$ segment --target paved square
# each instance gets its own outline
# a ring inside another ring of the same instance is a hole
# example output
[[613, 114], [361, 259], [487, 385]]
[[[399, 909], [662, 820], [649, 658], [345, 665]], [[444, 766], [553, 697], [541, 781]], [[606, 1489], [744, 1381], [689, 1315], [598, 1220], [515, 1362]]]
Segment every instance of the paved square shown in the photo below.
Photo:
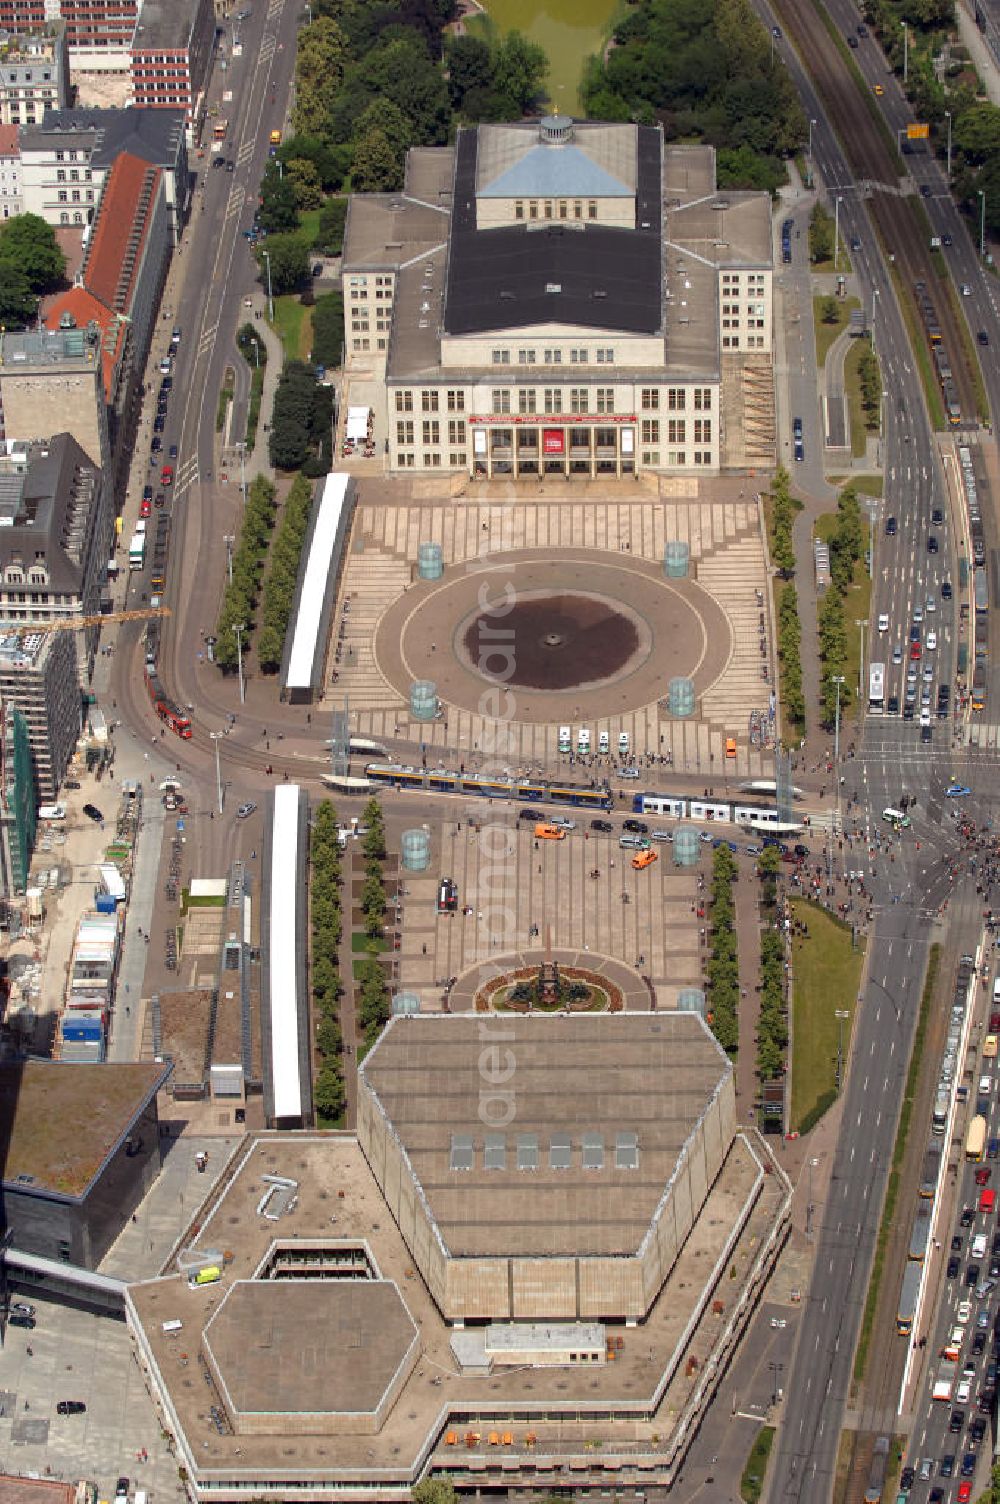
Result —
[[[727, 765], [735, 777], [766, 776], [769, 759], [750, 741], [751, 716], [767, 717], [774, 671], [770, 628], [757, 594], [767, 600], [765, 555], [756, 500], [715, 501], [703, 498], [610, 501], [593, 498], [430, 501], [366, 500], [362, 493], [344, 566], [329, 668], [338, 675], [325, 692], [330, 706], [348, 699], [355, 731], [375, 739], [398, 736], [474, 764], [490, 742], [489, 680], [474, 672], [461, 645], [482, 583], [492, 599], [510, 592], [582, 588], [621, 605], [642, 620], [653, 646], [624, 676], [589, 694], [586, 687], [547, 693], [517, 690], [507, 752], [511, 764], [542, 769], [558, 766], [558, 724], [590, 725], [595, 751], [600, 731], [608, 731], [612, 750], [624, 730], [636, 757], [668, 755], [680, 771], [718, 773], [726, 767], [726, 740], [736, 738], [739, 755]], [[431, 725], [410, 718], [407, 690], [415, 678], [436, 683], [444, 713]], [[671, 718], [667, 706], [668, 681], [679, 674], [693, 678], [698, 696], [698, 712], [690, 720]], [[446, 574], [437, 582], [416, 579], [417, 545], [430, 540], [441, 544]], [[689, 546], [691, 566], [687, 580], [666, 580], [663, 565], [665, 546], [674, 539]]]

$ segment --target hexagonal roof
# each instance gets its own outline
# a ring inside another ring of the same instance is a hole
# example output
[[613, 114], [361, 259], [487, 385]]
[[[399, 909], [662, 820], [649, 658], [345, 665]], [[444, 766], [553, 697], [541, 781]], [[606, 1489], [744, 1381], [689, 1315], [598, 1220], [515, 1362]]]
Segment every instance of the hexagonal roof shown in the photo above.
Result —
[[707, 1107], [733, 1070], [700, 1016], [679, 1013], [559, 1014], [394, 1017], [359, 1071], [361, 1083], [395, 1135], [448, 1253], [453, 1257], [630, 1255], [639, 1249]]
[[235, 1282], [204, 1330], [202, 1342], [223, 1386], [232, 1416], [360, 1416], [374, 1413], [397, 1374], [416, 1359], [418, 1333], [395, 1284], [390, 1281], [285, 1279]]

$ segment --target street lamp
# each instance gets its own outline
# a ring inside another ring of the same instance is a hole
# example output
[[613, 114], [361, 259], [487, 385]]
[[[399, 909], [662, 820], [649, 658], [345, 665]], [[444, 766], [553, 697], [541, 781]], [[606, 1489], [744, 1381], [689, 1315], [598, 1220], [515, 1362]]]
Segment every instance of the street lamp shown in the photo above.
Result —
[[904, 59], [903, 80], [904, 84], [908, 81], [908, 25], [904, 20], [902, 23], [904, 36]]
[[952, 149], [952, 113], [947, 110], [944, 112], [948, 123], [947, 128], [947, 140], [946, 173], [947, 179], [950, 183], [951, 173]]
[[834, 261], [834, 270], [837, 271], [839, 263], [839, 215], [842, 198], [838, 196], [835, 200], [835, 238]]
[[221, 777], [221, 769], [219, 743], [224, 733], [223, 731], [213, 731], [208, 734], [215, 744], [215, 754], [218, 809], [221, 816], [223, 812], [223, 791]]
[[273, 323], [273, 303], [270, 254], [265, 248], [262, 252], [262, 254], [266, 262], [267, 270], [268, 308], [269, 321]]
[[784, 1370], [784, 1364], [771, 1361], [768, 1366], [772, 1376], [772, 1394], [771, 1401], [772, 1407], [777, 1404], [778, 1394], [778, 1377]]
[[858, 687], [859, 707], [861, 703], [864, 690], [864, 682], [863, 678], [864, 670], [864, 633], [868, 624], [867, 619], [855, 619], [855, 624], [860, 630], [860, 645], [859, 668]]
[[984, 189], [978, 189], [977, 191], [981, 202], [980, 225], [980, 253], [981, 259], [985, 259], [985, 227], [986, 195]]
[[240, 699], [241, 704], [245, 703], [245, 684], [243, 672], [242, 651], [242, 633], [246, 628], [246, 624], [234, 625], [233, 629], [235, 633], [237, 642], [239, 687]]
[[831, 682], [835, 683], [836, 689], [835, 730], [834, 765], [834, 774], [836, 785], [836, 806], [837, 826], [838, 832], [840, 827], [840, 806], [841, 798], [840, 791], [839, 752], [840, 730], [840, 692], [845, 680], [843, 675], [829, 677]]
[[237, 446], [240, 453], [241, 481], [241, 496], [245, 504], [246, 496], [245, 461], [246, 449], [246, 440], [238, 442]]
[[843, 1025], [850, 1015], [848, 1010], [839, 1009], [834, 1012], [839, 1025], [838, 1032], [838, 1045], [836, 1079], [836, 1088], [838, 1095], [841, 1089], [843, 1061]]
[[820, 1160], [816, 1157], [811, 1157], [808, 1162], [808, 1189], [806, 1213], [806, 1240], [812, 1240], [812, 1221], [814, 1210], [812, 1173], [814, 1168], [818, 1166]]
[[233, 577], [233, 547], [235, 540], [234, 535], [224, 535], [224, 541], [227, 551], [227, 561], [228, 581], [231, 586]]

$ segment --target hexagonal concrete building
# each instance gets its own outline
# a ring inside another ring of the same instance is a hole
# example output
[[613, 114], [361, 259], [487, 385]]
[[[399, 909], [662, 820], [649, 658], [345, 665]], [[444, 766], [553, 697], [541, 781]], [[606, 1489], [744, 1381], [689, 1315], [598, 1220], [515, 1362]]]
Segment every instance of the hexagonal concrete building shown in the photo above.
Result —
[[699, 1016], [679, 1013], [397, 1016], [359, 1070], [358, 1138], [376, 1180], [437, 1305], [448, 1320], [642, 1320], [654, 1302], [730, 1149], [736, 1125], [733, 1067]]
[[236, 1435], [378, 1433], [420, 1353], [417, 1329], [392, 1281], [284, 1279], [235, 1282], [202, 1333], [202, 1351]]

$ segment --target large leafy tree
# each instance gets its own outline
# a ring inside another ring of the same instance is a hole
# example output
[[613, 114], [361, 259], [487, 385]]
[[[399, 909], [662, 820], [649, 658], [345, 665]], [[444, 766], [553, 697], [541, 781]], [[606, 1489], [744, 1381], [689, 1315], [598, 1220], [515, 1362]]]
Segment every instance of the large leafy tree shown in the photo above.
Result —
[[292, 233], [270, 235], [265, 243], [257, 248], [257, 257], [263, 285], [268, 286], [268, 261], [270, 265], [270, 290], [275, 296], [292, 291], [301, 286], [308, 276], [308, 245], [305, 236]]
[[327, 139], [332, 106], [342, 79], [347, 48], [344, 35], [336, 21], [321, 14], [299, 34], [295, 73], [296, 83], [295, 103], [292, 117], [295, 131]]
[[65, 277], [65, 257], [57, 242], [54, 229], [42, 218], [33, 214], [22, 214], [7, 220], [0, 229], [0, 281], [12, 270], [21, 274], [32, 292], [43, 293], [57, 288]]
[[0, 260], [0, 323], [10, 328], [23, 327], [34, 318], [37, 310], [38, 300], [32, 291], [26, 274], [18, 267]]

